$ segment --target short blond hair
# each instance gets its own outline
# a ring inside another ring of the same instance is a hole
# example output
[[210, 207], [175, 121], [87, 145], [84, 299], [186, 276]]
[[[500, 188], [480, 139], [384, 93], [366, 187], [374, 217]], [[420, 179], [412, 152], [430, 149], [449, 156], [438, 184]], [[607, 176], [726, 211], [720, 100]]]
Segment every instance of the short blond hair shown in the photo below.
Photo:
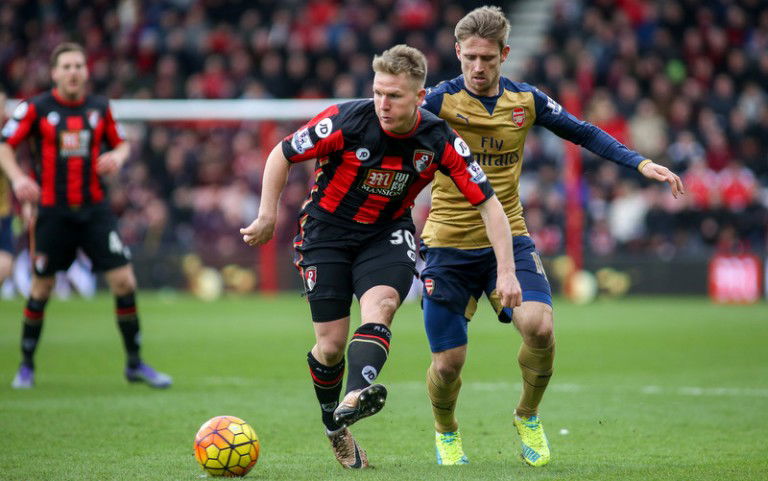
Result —
[[468, 13], [457, 23], [454, 33], [456, 40], [460, 42], [470, 37], [475, 36], [485, 39], [495, 41], [498, 43], [500, 50], [504, 49], [509, 33], [510, 25], [504, 13], [500, 7], [496, 6], [484, 6], [475, 9]]
[[404, 73], [413, 80], [418, 89], [424, 88], [427, 72], [427, 63], [425, 55], [419, 50], [404, 44], [399, 44], [385, 51], [380, 55], [375, 55], [371, 65], [375, 73], [385, 73], [394, 75], [398, 75]]

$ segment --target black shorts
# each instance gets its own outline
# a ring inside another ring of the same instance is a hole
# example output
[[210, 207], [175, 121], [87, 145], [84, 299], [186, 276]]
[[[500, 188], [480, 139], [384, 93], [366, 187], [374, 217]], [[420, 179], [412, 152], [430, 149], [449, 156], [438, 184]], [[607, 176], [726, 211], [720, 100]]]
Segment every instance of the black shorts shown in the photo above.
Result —
[[325, 300], [336, 300], [347, 304], [347, 311], [353, 294], [359, 299], [370, 288], [380, 285], [390, 286], [397, 290], [402, 301], [409, 291], [415, 272], [416, 246], [413, 223], [409, 220], [394, 223], [372, 232], [356, 231], [307, 216], [300, 221], [299, 233], [294, 240], [295, 254], [294, 261], [304, 282], [305, 292], [310, 302]]
[[123, 244], [117, 232], [117, 218], [105, 204], [78, 208], [58, 207], [40, 208], [35, 227], [35, 252], [33, 265], [36, 274], [42, 276], [50, 276], [59, 271], [68, 269], [76, 257], [78, 248], [82, 249], [92, 262], [94, 272], [106, 271], [129, 264], [130, 252]]

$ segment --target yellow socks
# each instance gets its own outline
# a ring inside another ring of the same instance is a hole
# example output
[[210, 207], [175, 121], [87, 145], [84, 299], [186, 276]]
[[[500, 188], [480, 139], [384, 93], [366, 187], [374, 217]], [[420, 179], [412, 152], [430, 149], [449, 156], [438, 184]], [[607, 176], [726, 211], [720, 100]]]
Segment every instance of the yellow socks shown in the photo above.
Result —
[[555, 347], [554, 341], [549, 347], [543, 348], [537, 348], [531, 347], [524, 343], [521, 345], [518, 356], [518, 361], [522, 372], [523, 384], [523, 388], [521, 398], [516, 411], [520, 417], [529, 417], [537, 414], [538, 407], [553, 371], [554, 347]]
[[450, 384], [445, 384], [433, 369], [433, 365], [431, 365], [427, 372], [427, 389], [429, 397], [432, 403], [433, 414], [435, 419], [435, 427], [436, 431], [441, 433], [450, 432], [455, 432], [458, 428], [458, 424], [454, 415], [456, 403], [462, 382], [460, 377]]

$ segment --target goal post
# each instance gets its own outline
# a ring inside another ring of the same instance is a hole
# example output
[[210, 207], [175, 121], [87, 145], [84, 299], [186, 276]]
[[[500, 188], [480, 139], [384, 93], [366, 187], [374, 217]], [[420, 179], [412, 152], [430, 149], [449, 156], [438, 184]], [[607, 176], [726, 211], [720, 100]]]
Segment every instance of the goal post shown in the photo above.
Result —
[[[213, 120], [230, 121], [244, 120], [285, 121], [309, 119], [333, 104], [347, 101], [351, 99], [329, 99], [229, 99], [221, 100], [199, 99], [152, 99], [148, 100], [130, 99], [114, 99], [109, 102], [117, 121], [133, 122], [152, 121], [209, 121]], [[6, 103], [6, 117], [10, 118], [21, 99], [8, 99]]]
[[277, 121], [308, 120], [332, 104], [346, 101], [346, 99], [240, 99], [218, 100], [178, 99], [170, 100], [111, 100], [113, 112], [117, 120], [126, 122], [155, 121], [192, 121], [196, 120], [207, 121], [215, 120], [228, 121], [246, 120]]

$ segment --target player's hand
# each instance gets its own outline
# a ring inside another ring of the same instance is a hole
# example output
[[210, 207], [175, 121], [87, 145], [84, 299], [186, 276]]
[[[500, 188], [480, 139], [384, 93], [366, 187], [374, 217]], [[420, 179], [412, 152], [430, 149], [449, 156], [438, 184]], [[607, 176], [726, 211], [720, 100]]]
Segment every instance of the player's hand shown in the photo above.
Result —
[[262, 245], [269, 241], [273, 237], [275, 229], [275, 220], [266, 218], [261, 216], [256, 219], [247, 227], [240, 229], [240, 232], [243, 236], [243, 241], [250, 246]]
[[513, 269], [512, 271], [501, 272], [497, 273], [496, 291], [501, 303], [503, 307], [517, 307], [521, 305], [522, 301], [522, 291], [518, 280]]
[[677, 198], [685, 193], [683, 184], [680, 178], [667, 168], [654, 162], [649, 162], [642, 168], [641, 172], [646, 178], [669, 183], [672, 190], [673, 197]]
[[97, 159], [96, 171], [100, 174], [111, 174], [119, 171], [123, 164], [124, 159], [114, 151], [109, 151], [100, 155]]
[[40, 187], [32, 178], [26, 175], [22, 175], [12, 181], [12, 188], [15, 195], [20, 202], [37, 202], [40, 195]]

